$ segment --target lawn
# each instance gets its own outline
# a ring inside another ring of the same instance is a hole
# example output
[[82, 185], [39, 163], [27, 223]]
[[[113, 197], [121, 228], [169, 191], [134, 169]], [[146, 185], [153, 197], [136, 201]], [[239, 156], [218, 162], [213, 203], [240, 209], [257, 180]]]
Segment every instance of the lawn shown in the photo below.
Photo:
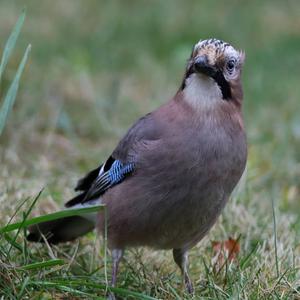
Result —
[[[144, 0], [102, 1], [91, 0], [39, 1], [27, 0], [26, 5], [26, 19], [12, 56], [1, 81], [0, 96], [1, 101], [14, 77], [20, 61], [28, 44], [33, 45], [22, 77], [16, 102], [0, 138], [0, 228], [11, 222], [20, 222], [41, 190], [42, 192], [30, 213], [32, 217], [56, 211], [74, 194], [73, 189], [77, 179], [106, 159], [131, 124], [138, 118], [171, 98], [178, 88], [184, 72], [184, 66], [194, 43], [201, 39], [212, 37], [223, 39], [246, 52], [246, 62], [243, 73], [244, 99], [244, 113], [247, 129], [249, 152], [247, 170], [219, 220], [210, 232], [190, 253], [191, 276], [195, 284], [195, 299], [300, 299], [300, 67], [300, 4], [298, 0], [284, 1], [216, 1]], [[51, 247], [37, 244], [28, 244], [24, 238], [25, 230], [0, 235], [0, 299], [104, 299], [106, 287], [106, 269], [109, 270], [111, 262], [105, 255], [103, 240], [93, 233], [75, 242]], [[171, 252], [141, 248], [128, 250], [121, 267], [116, 294], [129, 299], [192, 299], [184, 292], [179, 271], [173, 262]], [[7, 39], [24, 6], [21, 1], [0, 0], [0, 56]], [[236, 258], [218, 270], [212, 241], [225, 241], [231, 237], [237, 239], [240, 248]]]

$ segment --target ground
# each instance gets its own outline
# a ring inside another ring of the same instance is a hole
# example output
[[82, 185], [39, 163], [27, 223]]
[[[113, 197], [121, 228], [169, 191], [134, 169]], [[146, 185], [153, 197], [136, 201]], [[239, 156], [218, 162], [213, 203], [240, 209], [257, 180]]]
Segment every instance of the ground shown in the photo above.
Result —
[[[95, 167], [109, 155], [120, 138], [137, 118], [150, 111], [174, 95], [181, 81], [185, 64], [193, 44], [199, 40], [211, 37], [223, 39], [246, 52], [246, 62], [243, 75], [245, 97], [243, 109], [247, 128], [249, 155], [246, 173], [219, 220], [207, 237], [190, 252], [191, 275], [196, 287], [196, 299], [300, 299], [300, 201], [300, 84], [300, 36], [299, 5], [298, 1], [184, 1], [82, 1], [26, 1], [27, 16], [21, 35], [0, 87], [0, 100], [13, 77], [21, 57], [28, 43], [33, 44], [30, 58], [23, 75], [16, 103], [1, 137], [0, 152], [0, 225], [4, 226], [16, 212], [13, 222], [21, 219], [41, 189], [42, 193], [32, 211], [33, 216], [58, 210], [64, 201], [73, 195], [72, 189], [77, 179], [91, 168]], [[13, 243], [14, 232], [0, 238], [0, 294], [5, 299], [61, 299], [72, 298], [103, 299], [105, 292], [105, 266], [111, 262], [105, 260], [102, 240], [91, 234], [75, 242], [50, 248], [46, 246], [26, 244], [22, 230]], [[127, 252], [121, 268], [118, 285], [124, 298], [129, 297], [131, 290], [139, 293], [131, 297], [138, 299], [177, 299], [191, 299], [183, 290], [180, 274], [172, 260], [171, 252], [136, 249]], [[21, 1], [2, 0], [0, 4], [0, 50], [4, 44], [24, 5]], [[228, 240], [230, 236], [237, 239], [240, 247], [237, 257], [219, 270], [211, 242]], [[18, 206], [27, 199], [19, 211]]]

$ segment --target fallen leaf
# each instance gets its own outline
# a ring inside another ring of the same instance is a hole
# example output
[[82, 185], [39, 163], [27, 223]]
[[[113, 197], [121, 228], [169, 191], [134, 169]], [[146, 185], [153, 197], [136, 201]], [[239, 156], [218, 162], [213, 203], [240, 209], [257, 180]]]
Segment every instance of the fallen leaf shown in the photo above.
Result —
[[238, 254], [240, 251], [239, 237], [238, 239], [234, 239], [230, 237], [228, 240], [222, 241], [212, 241], [212, 247], [214, 255], [212, 260], [212, 264], [213, 264], [215, 270], [220, 271], [227, 262], [231, 263], [232, 262], [237, 259]]

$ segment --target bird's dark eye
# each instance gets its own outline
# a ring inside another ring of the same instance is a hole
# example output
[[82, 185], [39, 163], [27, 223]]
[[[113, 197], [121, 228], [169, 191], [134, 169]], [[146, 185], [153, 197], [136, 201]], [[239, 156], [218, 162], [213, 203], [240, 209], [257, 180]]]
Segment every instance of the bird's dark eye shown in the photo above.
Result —
[[229, 72], [233, 71], [233, 70], [235, 66], [235, 61], [233, 60], [229, 60], [227, 63], [226, 67]]

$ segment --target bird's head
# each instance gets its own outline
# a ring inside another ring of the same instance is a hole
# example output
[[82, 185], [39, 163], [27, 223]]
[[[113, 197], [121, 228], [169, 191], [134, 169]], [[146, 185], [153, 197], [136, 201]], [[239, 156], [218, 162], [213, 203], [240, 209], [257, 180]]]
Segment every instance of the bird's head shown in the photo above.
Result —
[[220, 94], [220, 99], [228, 101], [232, 100], [240, 102], [242, 99], [242, 91], [240, 79], [243, 64], [245, 56], [243, 52], [237, 50], [229, 44], [223, 41], [215, 39], [206, 39], [198, 42], [194, 47], [190, 58], [188, 62], [184, 79], [181, 86], [181, 90], [190, 89], [190, 94], [200, 93], [205, 94], [205, 88], [209, 89], [211, 93], [216, 95]]

